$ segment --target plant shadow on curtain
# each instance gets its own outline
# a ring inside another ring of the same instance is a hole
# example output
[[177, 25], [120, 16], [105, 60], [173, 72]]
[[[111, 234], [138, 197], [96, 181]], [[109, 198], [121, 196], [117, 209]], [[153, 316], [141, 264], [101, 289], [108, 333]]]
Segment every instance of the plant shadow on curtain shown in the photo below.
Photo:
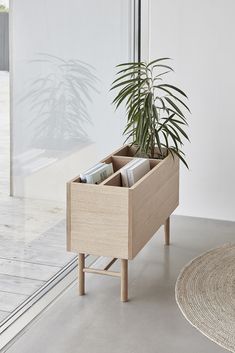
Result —
[[79, 60], [65, 60], [56, 56], [42, 53], [39, 53], [36, 59], [30, 61], [30, 65], [38, 65], [38, 71], [42, 73], [35, 79], [32, 80], [29, 86], [28, 93], [21, 98], [19, 103], [26, 102], [32, 115], [27, 120], [26, 128], [31, 134], [31, 148], [43, 148], [49, 150], [64, 150], [70, 151], [74, 149], [77, 150], [85, 145], [92, 143], [86, 130], [88, 125], [92, 125], [92, 121], [88, 113], [89, 109], [88, 105], [92, 103], [92, 98], [93, 94], [98, 93], [97, 86], [98, 80], [94, 73], [95, 69], [90, 65]]

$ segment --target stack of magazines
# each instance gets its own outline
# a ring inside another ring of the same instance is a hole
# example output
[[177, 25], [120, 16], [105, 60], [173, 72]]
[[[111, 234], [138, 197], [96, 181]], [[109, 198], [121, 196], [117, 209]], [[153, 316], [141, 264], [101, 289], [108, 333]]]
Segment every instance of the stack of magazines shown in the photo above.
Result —
[[133, 160], [128, 163], [123, 167], [120, 170], [122, 178], [122, 185], [126, 187], [130, 187], [132, 186], [149, 171], [150, 171], [150, 164], [149, 159], [141, 158], [134, 158]]
[[86, 170], [84, 173], [80, 174], [80, 176], [81, 182], [85, 183], [94, 184], [98, 184], [104, 180], [112, 174], [113, 174], [113, 167], [112, 163], [108, 164], [101, 162]]
[[[134, 185], [137, 181], [150, 171], [150, 164], [149, 159], [141, 158], [134, 158], [124, 166], [120, 170], [122, 181], [122, 186], [126, 187], [130, 187]], [[104, 163], [105, 162], [100, 162], [95, 165], [84, 172], [84, 173], [80, 174], [80, 179], [82, 183], [97, 184], [101, 183], [103, 181], [107, 178], [114, 173], [113, 167], [112, 163], [108, 164]]]

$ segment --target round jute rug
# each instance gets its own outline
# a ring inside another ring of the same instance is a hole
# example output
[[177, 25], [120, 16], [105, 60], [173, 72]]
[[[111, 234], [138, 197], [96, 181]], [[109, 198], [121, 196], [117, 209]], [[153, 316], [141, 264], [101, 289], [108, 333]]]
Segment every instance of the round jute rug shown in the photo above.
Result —
[[184, 316], [193, 326], [210, 339], [231, 352], [235, 352], [235, 244], [225, 244], [225, 245], [207, 252], [191, 261], [181, 272], [176, 283], [176, 300]]

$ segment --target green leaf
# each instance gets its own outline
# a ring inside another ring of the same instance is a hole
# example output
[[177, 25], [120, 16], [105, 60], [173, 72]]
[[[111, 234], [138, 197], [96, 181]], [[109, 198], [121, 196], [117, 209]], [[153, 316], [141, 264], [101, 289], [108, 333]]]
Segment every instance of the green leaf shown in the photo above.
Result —
[[119, 83], [111, 87], [111, 90], [115, 89], [121, 86], [126, 85], [130, 83], [135, 83], [141, 81], [137, 78], [133, 78], [135, 79], [130, 79]]
[[146, 66], [149, 67], [156, 63], [157, 62], [167, 60], [171, 60], [171, 58], [167, 57], [164, 58], [160, 58], [152, 61]]
[[116, 105], [116, 110], [118, 107], [122, 102], [123, 101], [130, 95], [128, 94], [134, 94], [135, 89], [140, 86], [138, 85], [140, 84], [136, 84], [135, 86], [130, 85], [122, 89], [120, 92], [113, 101]]
[[172, 133], [172, 136], [170, 132], [170, 135], [175, 146], [175, 149], [178, 150], [179, 148], [177, 142], [177, 138], [175, 138], [175, 137]]
[[170, 130], [170, 126], [164, 126], [163, 130], [167, 132], [167, 133], [171, 138], [177, 140], [180, 144], [181, 142], [180, 137], [172, 131]]
[[120, 90], [117, 96], [117, 97], [121, 96], [120, 97], [124, 94], [125, 94], [131, 87], [134, 93], [134, 90], [137, 90], [138, 92], [139, 86], [139, 82], [137, 81], [138, 82], [134, 85], [130, 83], [131, 84], [128, 84]]
[[155, 105], [153, 105], [153, 115], [155, 119], [157, 125], [159, 121], [159, 118], [157, 110]]
[[[168, 125], [168, 129], [169, 133], [174, 135], [174, 139], [177, 141], [182, 145], [183, 145], [183, 143], [177, 131], [170, 125]], [[172, 138], [172, 135], [171, 136]]]
[[160, 97], [156, 97], [155, 100], [159, 100], [162, 104], [162, 108], [157, 107], [160, 109], [162, 109], [166, 110], [166, 107], [164, 102], [162, 98]]
[[167, 151], [167, 155], [170, 153], [174, 161], [175, 156], [173, 152], [172, 153], [172, 148], [170, 147], [168, 147]]
[[132, 105], [131, 109], [130, 107], [129, 109], [128, 118], [128, 122], [132, 117], [133, 116], [134, 116], [137, 111], [141, 110], [141, 103], [145, 101], [144, 100], [140, 100], [142, 101], [139, 101]]
[[165, 71], [155, 76], [153, 82], [156, 80], [159, 80], [159, 77], [166, 75], [166, 74], [171, 72], [171, 70], [167, 70], [169, 71]]
[[170, 108], [167, 108], [168, 115], [170, 113], [174, 113], [176, 115], [184, 121], [186, 122], [186, 117], [185, 119], [184, 115], [179, 114], [178, 112]]
[[[166, 75], [173, 70], [169, 65], [165, 65], [164, 60], [169, 60], [169, 58], [161, 58], [152, 61], [148, 64], [144, 62], [140, 62], [124, 63], [117, 66], [121, 69], [117, 74], [117, 78], [112, 83], [111, 89], [117, 89], [118, 92], [113, 101], [117, 109], [122, 104], [126, 107], [127, 117], [127, 121], [124, 133], [126, 136], [126, 141], [132, 140], [131, 144], [138, 145], [139, 150], [149, 156], [151, 156], [154, 147], [157, 147], [160, 155], [170, 154], [174, 157], [176, 155], [175, 150], [180, 156], [184, 160], [183, 153], [180, 148], [183, 144], [183, 138], [189, 139], [183, 127], [187, 123], [183, 108], [190, 112], [188, 107], [179, 95], [187, 97], [183, 91], [172, 85], [164, 84], [163, 78]], [[160, 79], [163, 83], [156, 85], [153, 82]], [[163, 91], [159, 93], [158, 89]]]
[[133, 67], [138, 66], [147, 66], [142, 62], [126, 62], [128, 63], [123, 63], [116, 65], [116, 67], [129, 66], [135, 66]]
[[172, 89], [176, 91], [185, 97], [188, 98], [186, 94], [180, 89], [172, 85], [166, 84], [162, 84], [158, 86], [159, 88], [159, 86], [162, 87], [167, 87]]
[[[134, 134], [132, 133], [136, 130], [134, 129], [130, 132], [129, 132], [124, 142], [125, 143], [131, 136], [132, 138]], [[124, 134], [123, 133], [123, 135], [124, 135]], [[125, 133], [125, 135], [126, 135], [126, 134]]]
[[159, 88], [159, 89], [164, 91], [168, 93], [168, 94], [179, 102], [191, 113], [191, 112], [187, 105], [181, 100], [171, 92], [168, 90], [162, 87], [156, 86], [153, 87]]
[[162, 125], [161, 123], [161, 127], [158, 129], [158, 133], [166, 124], [167, 126], [168, 121], [170, 121], [174, 115], [173, 113], [172, 115], [171, 115], [167, 118], [166, 119]]
[[187, 168], [188, 170], [189, 168], [189, 167], [186, 161], [181, 154], [182, 152], [183, 151], [179, 151], [174, 148], [172, 148], [174, 153], [177, 155]]
[[[175, 119], [173, 119], [172, 117], [171, 122], [174, 121], [175, 123], [183, 125], [188, 126], [188, 123], [184, 121], [182, 121]], [[162, 120], [166, 120], [169, 118], [162, 118]]]
[[139, 74], [141, 72], [146, 73], [146, 69], [143, 68], [139, 66], [138, 67], [136, 66], [130, 66], [130, 67], [123, 69], [117, 72], [117, 75], [119, 75], [119, 74], [127, 72], [131, 70], [132, 74], [133, 73]]
[[153, 65], [152, 68], [158, 67], [163, 68], [169, 69], [170, 71], [174, 71], [171, 67], [167, 65], [157, 64], [155, 65]]
[[[123, 75], [122, 75], [115, 80], [113, 81], [112, 85], [121, 80], [129, 76], [135, 76], [135, 73], [134, 72], [131, 72], [127, 73]], [[138, 77], [139, 75], [141, 76], [143, 75], [147, 76], [146, 75], [145, 71], [144, 73], [139, 73], [138, 71]]]
[[184, 114], [182, 112], [174, 102], [168, 97], [164, 97], [164, 98], [175, 110], [176, 111], [182, 116], [184, 117]]
[[165, 147], [166, 147], [167, 151], [169, 148], [168, 137], [166, 133], [163, 131], [162, 130], [162, 134], [165, 140], [165, 146], [162, 142], [162, 146]]
[[157, 144], [158, 147], [161, 154], [162, 156], [162, 152], [160, 139], [157, 129], [155, 129], [155, 136]]
[[173, 121], [171, 123], [176, 127], [185, 138], [189, 141], [190, 141], [189, 138], [182, 128]]

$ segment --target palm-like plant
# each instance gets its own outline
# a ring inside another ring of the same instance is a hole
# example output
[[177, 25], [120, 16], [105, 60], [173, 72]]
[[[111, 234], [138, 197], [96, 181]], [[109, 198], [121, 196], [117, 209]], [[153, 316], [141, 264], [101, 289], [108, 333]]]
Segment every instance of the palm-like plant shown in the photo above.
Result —
[[185, 112], [191, 112], [184, 101], [187, 97], [185, 93], [180, 89], [172, 85], [163, 82], [164, 76], [174, 70], [164, 62], [170, 58], [161, 58], [150, 62], [151, 63], [141, 62], [125, 63], [117, 66], [119, 70], [117, 73], [118, 78], [112, 83], [111, 89], [120, 89], [113, 102], [117, 109], [121, 104], [125, 104], [127, 115], [127, 124], [123, 134], [127, 135], [126, 141], [131, 139], [131, 145], [137, 145], [137, 152], [143, 155], [153, 158], [163, 158], [170, 153], [172, 156], [177, 155], [188, 168], [182, 149], [184, 139], [190, 140], [184, 129], [187, 124]]

